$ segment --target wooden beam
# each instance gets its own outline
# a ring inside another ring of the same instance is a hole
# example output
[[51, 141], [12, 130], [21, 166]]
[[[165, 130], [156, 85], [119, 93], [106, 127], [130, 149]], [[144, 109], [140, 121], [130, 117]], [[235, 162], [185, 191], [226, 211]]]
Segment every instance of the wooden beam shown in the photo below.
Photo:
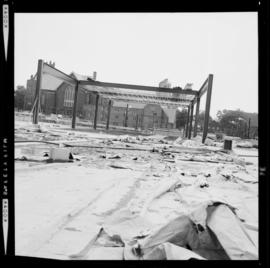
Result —
[[196, 102], [196, 112], [195, 117], [194, 128], [193, 137], [196, 137], [197, 135], [197, 131], [198, 121], [199, 115], [200, 103], [200, 99], [201, 98], [197, 97]]
[[188, 130], [189, 122], [190, 110], [190, 106], [188, 106], [187, 121], [186, 122], [185, 137], [188, 137]]
[[110, 117], [111, 112], [112, 100], [109, 100], [108, 107], [107, 120], [106, 129], [108, 130], [109, 129]]
[[77, 107], [78, 91], [79, 85], [77, 81], [75, 88], [74, 97], [73, 107], [72, 116], [72, 129], [75, 129], [76, 125], [76, 119], [77, 111]]
[[193, 95], [197, 96], [198, 94], [198, 92], [193, 90], [176, 89], [164, 88], [160, 87], [156, 87], [137, 85], [126, 84], [114, 83], [107, 82], [91, 81], [90, 80], [88, 81], [81, 80], [79, 81], [80, 85], [90, 85], [95, 86], [106, 87], [119, 88], [136, 90], [149, 91], [161, 92], [170, 93], [179, 93], [185, 95]]
[[35, 95], [35, 105], [33, 111], [33, 124], [38, 124], [39, 118], [38, 119], [39, 114], [40, 104], [40, 93], [42, 82], [43, 64], [43, 60], [39, 59], [38, 62], [37, 79]]
[[95, 110], [94, 125], [94, 129], [96, 129], [97, 125], [98, 110], [99, 95], [98, 93], [96, 96]]
[[188, 139], [191, 139], [192, 127], [193, 117], [194, 103], [192, 103], [191, 106], [190, 114], [189, 127]]
[[204, 122], [203, 135], [202, 139], [202, 143], [204, 143], [207, 136], [208, 130], [209, 119], [210, 109], [211, 100], [212, 90], [213, 76], [211, 73], [208, 78], [208, 84], [206, 100], [205, 115]]

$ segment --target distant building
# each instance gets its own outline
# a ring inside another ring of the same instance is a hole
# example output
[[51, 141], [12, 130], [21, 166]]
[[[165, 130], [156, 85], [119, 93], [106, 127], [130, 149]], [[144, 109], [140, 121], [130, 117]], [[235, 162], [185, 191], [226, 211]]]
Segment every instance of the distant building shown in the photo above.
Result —
[[[172, 119], [171, 110], [156, 104], [129, 103], [127, 109], [127, 103], [114, 100], [112, 103], [110, 119], [110, 125], [121, 126], [127, 126], [133, 128], [147, 129], [160, 128], [171, 128], [175, 127], [175, 118]], [[48, 75], [44, 75], [40, 92], [40, 104], [41, 112], [45, 114], [61, 114], [72, 117], [75, 90], [74, 86], [68, 84]], [[93, 122], [95, 114], [96, 94], [92, 91], [79, 87], [77, 103], [77, 116]], [[32, 76], [27, 82], [27, 97], [26, 106], [29, 110], [33, 108], [36, 86], [36, 76]], [[108, 113], [108, 105], [109, 99], [105, 99], [100, 96], [99, 101], [98, 114], [97, 122], [106, 124]], [[92, 76], [81, 75], [73, 72], [69, 75], [79, 80], [96, 80], [96, 72], [94, 72]], [[160, 83], [165, 87], [169, 88], [170, 84], [167, 78]], [[87, 86], [88, 89], [92, 87], [95, 91], [95, 86]]]

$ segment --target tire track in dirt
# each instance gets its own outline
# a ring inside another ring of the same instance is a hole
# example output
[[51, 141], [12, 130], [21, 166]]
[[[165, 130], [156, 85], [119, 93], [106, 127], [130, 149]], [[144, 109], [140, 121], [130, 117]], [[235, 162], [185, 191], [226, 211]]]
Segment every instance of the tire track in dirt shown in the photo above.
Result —
[[78, 208], [72, 211], [65, 216], [61, 219], [55, 224], [51, 227], [50, 228], [51, 230], [55, 230], [46, 236], [49, 236], [45, 239], [41, 239], [44, 240], [46, 240], [34, 251], [37, 252], [44, 246], [49, 243], [50, 243], [50, 241], [70, 223], [76, 218], [78, 217], [88, 208], [110, 189], [116, 183], [111, 183], [113, 184], [110, 184], [104, 189], [100, 192], [92, 199], [87, 203], [87, 205], [80, 208]]

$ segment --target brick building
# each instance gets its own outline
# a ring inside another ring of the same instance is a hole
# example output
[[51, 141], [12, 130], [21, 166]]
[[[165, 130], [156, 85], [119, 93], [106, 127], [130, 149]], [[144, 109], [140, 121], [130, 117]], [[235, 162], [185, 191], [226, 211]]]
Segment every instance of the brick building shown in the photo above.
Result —
[[[149, 129], [158, 128], [171, 128], [175, 127], [175, 112], [159, 105], [155, 104], [151, 104], [133, 103], [129, 104], [127, 110], [127, 103], [113, 100], [111, 109], [110, 122], [111, 125], [120, 126], [125, 126], [133, 128]], [[68, 84], [48, 75], [44, 75], [42, 82], [42, 87], [40, 93], [40, 104], [41, 112], [45, 114], [61, 114], [71, 117], [73, 108], [75, 90], [74, 86]], [[77, 116], [93, 122], [95, 114], [96, 94], [83, 88], [79, 87], [78, 91], [77, 108]], [[32, 76], [27, 82], [27, 88], [26, 109], [31, 110], [33, 106], [36, 87], [36, 76]], [[98, 115], [97, 122], [100, 123], [106, 124], [108, 113], [108, 104], [109, 100], [105, 99], [100, 96], [99, 100]], [[96, 72], [93, 73], [93, 76], [85, 76], [73, 72], [69, 75], [79, 80], [96, 79]], [[96, 89], [94, 85], [92, 89]], [[165, 82], [168, 83], [167, 79]]]

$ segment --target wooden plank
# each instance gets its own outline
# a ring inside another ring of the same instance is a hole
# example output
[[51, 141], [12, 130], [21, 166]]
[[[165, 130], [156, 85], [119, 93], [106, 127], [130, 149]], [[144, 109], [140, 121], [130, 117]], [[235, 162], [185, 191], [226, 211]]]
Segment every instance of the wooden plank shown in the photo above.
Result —
[[213, 76], [211, 73], [208, 78], [208, 86], [206, 100], [205, 115], [204, 122], [203, 135], [202, 139], [202, 143], [204, 143], [207, 136], [208, 130], [209, 119], [210, 109], [211, 100], [212, 90]]
[[75, 87], [74, 100], [73, 104], [72, 119], [72, 129], [75, 129], [76, 125], [76, 121], [77, 107], [78, 91], [79, 85], [78, 87], [78, 82], [77, 82]]

